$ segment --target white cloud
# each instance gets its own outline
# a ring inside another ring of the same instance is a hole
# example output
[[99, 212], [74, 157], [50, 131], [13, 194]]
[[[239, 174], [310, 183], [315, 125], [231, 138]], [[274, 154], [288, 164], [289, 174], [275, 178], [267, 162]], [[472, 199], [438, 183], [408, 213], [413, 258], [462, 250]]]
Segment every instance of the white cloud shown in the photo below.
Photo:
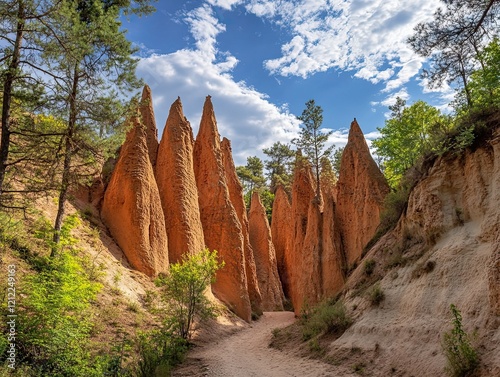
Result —
[[[235, 81], [231, 73], [239, 61], [230, 52], [218, 50], [217, 37], [227, 29], [215, 16], [213, 5], [229, 10], [242, 1], [232, 0], [207, 0], [204, 4], [184, 14], [183, 21], [187, 23], [195, 44], [193, 49], [185, 48], [169, 54], [154, 54], [140, 59], [137, 72], [152, 89], [154, 106], [160, 137], [172, 102], [180, 95], [183, 105], [184, 112], [191, 124], [196, 137], [205, 96], [211, 94], [220, 134], [232, 141], [234, 158], [237, 165], [245, 164], [247, 156], [256, 155], [263, 158], [262, 148], [271, 146], [275, 141], [288, 142], [299, 134], [299, 121], [289, 112], [286, 104], [280, 107], [272, 103], [267, 96], [241, 81]], [[325, 70], [336, 64], [347, 66], [354, 63], [342, 50], [343, 46], [334, 46], [338, 37], [347, 38], [349, 29], [336, 29], [336, 35], [331, 35], [331, 29], [323, 27], [335, 21], [325, 0], [303, 0], [299, 15], [295, 5], [290, 1], [283, 1], [278, 8], [274, 2], [261, 0], [248, 2], [246, 9], [259, 16], [272, 17], [279, 14], [284, 24], [292, 17], [300, 32], [283, 47], [284, 55], [281, 60], [268, 60], [267, 66], [284, 74], [296, 74], [303, 71], [304, 77], [317, 71]], [[395, 66], [378, 71], [374, 62], [370, 72], [366, 71], [367, 78], [373, 81], [387, 80], [394, 75]], [[347, 142], [348, 130], [335, 130], [328, 142], [342, 148]], [[326, 21], [319, 20], [317, 11], [326, 12], [329, 16]]]
[[406, 43], [406, 39], [412, 34], [414, 25], [430, 18], [439, 3], [431, 0], [416, 0], [409, 2], [402, 2], [398, 0], [333, 0], [329, 1], [317, 0], [282, 0], [277, 7], [275, 0], [250, 0], [246, 6], [246, 10], [260, 17], [264, 17], [290, 31], [292, 36], [289, 42], [283, 44], [280, 57], [268, 59], [263, 65], [272, 73], [286, 76], [293, 75], [305, 78], [315, 73], [325, 71], [332, 68], [355, 71], [354, 76], [368, 80], [375, 84], [381, 82], [386, 83], [384, 91], [388, 92], [396, 90], [406, 83], [419, 72], [423, 62], [422, 58], [416, 56]]
[[262, 148], [271, 146], [274, 141], [288, 142], [297, 135], [299, 123], [293, 115], [289, 114], [286, 108], [280, 108], [270, 102], [265, 95], [250, 87], [244, 82], [235, 82], [230, 72], [238, 64], [238, 60], [228, 52], [218, 52], [216, 36], [225, 30], [225, 26], [216, 19], [210, 6], [204, 5], [188, 13], [185, 19], [196, 42], [196, 49], [183, 49], [170, 54], [154, 54], [139, 61], [138, 73], [152, 88], [155, 113], [160, 131], [160, 137], [172, 102], [180, 95], [184, 111], [193, 128], [196, 137], [205, 96], [211, 94], [220, 134], [232, 141], [234, 156], [236, 164], [244, 164], [248, 155], [262, 155]]
[[242, 2], [242, 0], [207, 0], [207, 4], [208, 3], [211, 5], [220, 7], [227, 10], [231, 10], [232, 7]]

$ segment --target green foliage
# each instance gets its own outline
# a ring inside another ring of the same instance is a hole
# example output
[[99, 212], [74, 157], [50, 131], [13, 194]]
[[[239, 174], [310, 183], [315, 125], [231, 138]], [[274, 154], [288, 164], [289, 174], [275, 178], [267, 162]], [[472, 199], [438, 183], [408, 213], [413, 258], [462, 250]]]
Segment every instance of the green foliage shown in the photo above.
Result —
[[163, 288], [163, 298], [167, 307], [167, 328], [173, 328], [176, 334], [182, 338], [188, 340], [192, 334], [195, 316], [199, 316], [203, 319], [214, 315], [214, 308], [204, 295], [204, 293], [208, 286], [215, 281], [215, 273], [224, 266], [224, 262], [219, 262], [217, 256], [217, 252], [206, 249], [196, 254], [188, 256], [184, 256], [182, 262], [170, 265], [169, 271], [166, 276], [157, 279], [157, 284]]
[[450, 304], [450, 310], [452, 314], [452, 322], [453, 328], [444, 334], [442, 346], [447, 360], [446, 372], [452, 377], [464, 377], [471, 376], [479, 366], [479, 357], [475, 349], [471, 344], [470, 338], [463, 328], [461, 314], [454, 304]]
[[255, 189], [259, 189], [265, 185], [265, 178], [263, 173], [264, 165], [261, 159], [255, 156], [251, 156], [247, 158], [247, 164], [244, 166], [240, 166], [236, 168], [237, 174], [240, 180], [243, 184], [245, 193], [251, 192]]
[[457, 94], [453, 103], [453, 106], [458, 116], [462, 117], [471, 111], [476, 112], [485, 109], [500, 109], [500, 41], [497, 37], [492, 40], [478, 55], [480, 62], [479, 68], [474, 70], [471, 74], [466, 88], [462, 88]]
[[268, 156], [268, 158], [265, 162], [265, 168], [267, 171], [267, 177], [270, 183], [270, 191], [274, 193], [278, 185], [282, 185], [286, 190], [290, 190], [292, 181], [293, 161], [295, 155], [295, 151], [291, 149], [290, 144], [284, 144], [278, 141], [273, 144], [270, 148], [264, 148], [262, 152]]
[[337, 177], [339, 176], [340, 172], [341, 162], [342, 156], [344, 149], [344, 147], [339, 147], [341, 148], [336, 148], [333, 153], [333, 159], [332, 157], [333, 162], [332, 165], [333, 165], [333, 169]]
[[367, 259], [364, 263], [364, 271], [365, 275], [370, 276], [372, 275], [374, 270], [376, 266], [376, 262], [375, 261], [371, 259]]
[[134, 369], [134, 377], [153, 377], [168, 376], [174, 366], [183, 361], [184, 356], [188, 349], [188, 344], [186, 340], [173, 333], [170, 329], [163, 328], [161, 329], [139, 334], [136, 346], [139, 359]]
[[372, 306], [378, 306], [385, 299], [385, 295], [379, 283], [377, 283], [371, 287], [367, 292], [368, 298]]
[[392, 117], [386, 121], [384, 128], [377, 128], [381, 134], [381, 137], [373, 141], [373, 145], [376, 149], [377, 155], [383, 157], [383, 166], [386, 177], [389, 183], [393, 188], [397, 187], [404, 174], [408, 169], [416, 164], [419, 159], [427, 153], [434, 151], [436, 147], [434, 140], [439, 133], [450, 128], [450, 123], [447, 117], [443, 116], [439, 110], [422, 101], [418, 101], [409, 107], [405, 107], [405, 102], [399, 98], [394, 106], [389, 107], [392, 111]]
[[91, 358], [88, 339], [92, 327], [90, 305], [100, 288], [99, 284], [91, 282], [75, 256], [66, 251], [53, 258], [44, 260], [45, 264], [43, 269], [36, 274], [26, 276], [22, 284], [22, 290], [26, 296], [23, 300], [19, 315], [19, 323], [17, 344], [20, 358], [24, 360], [42, 373], [49, 373], [53, 376], [98, 376], [100, 365]]
[[345, 331], [352, 323], [352, 319], [348, 314], [342, 301], [332, 302], [328, 300], [322, 302], [309, 311], [303, 312], [301, 321], [302, 323], [302, 337], [304, 341], [323, 333], [335, 333], [339, 335]]
[[[18, 301], [16, 328], [17, 332], [16, 345], [18, 353], [17, 358], [20, 368], [29, 368], [34, 375], [69, 376], [102, 376], [106, 365], [106, 358], [94, 356], [91, 352], [90, 333], [93, 327], [91, 305], [102, 286], [93, 281], [82, 264], [81, 258], [76, 255], [74, 245], [76, 241], [71, 235], [71, 229], [78, 224], [77, 218], [71, 215], [64, 223], [61, 244], [66, 246], [55, 258], [34, 255], [29, 249], [26, 253], [27, 261], [35, 268], [36, 273], [19, 275], [18, 291], [22, 293], [22, 300]], [[48, 237], [46, 222], [41, 217], [35, 224], [41, 227], [36, 232], [40, 238]], [[1, 309], [2, 313], [6, 312], [5, 301]]]
[[306, 107], [297, 119], [301, 121], [303, 126], [301, 129], [299, 137], [292, 140], [292, 142], [299, 149], [312, 165], [316, 180], [316, 190], [319, 194], [321, 158], [330, 158], [334, 147], [333, 145], [325, 149], [325, 145], [333, 131], [324, 132], [321, 128], [323, 120], [323, 111], [321, 107], [315, 104], [315, 101], [311, 99], [306, 103]]

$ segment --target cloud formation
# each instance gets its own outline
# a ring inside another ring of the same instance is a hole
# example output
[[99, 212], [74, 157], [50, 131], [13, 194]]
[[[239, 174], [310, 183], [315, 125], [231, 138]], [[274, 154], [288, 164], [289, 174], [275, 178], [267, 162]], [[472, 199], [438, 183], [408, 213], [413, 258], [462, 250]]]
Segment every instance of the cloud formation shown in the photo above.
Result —
[[[180, 95], [183, 105], [184, 113], [192, 125], [196, 136], [206, 95], [213, 95], [212, 99], [220, 133], [232, 141], [236, 164], [244, 164], [247, 156], [261, 154], [262, 148], [268, 147], [275, 141], [289, 142], [299, 131], [299, 122], [284, 108], [280, 108], [270, 102], [265, 95], [250, 87], [244, 81], [236, 82], [230, 73], [238, 63], [237, 59], [228, 52], [222, 52], [217, 49], [216, 36], [226, 29], [215, 17], [212, 8], [206, 4], [187, 13], [185, 20], [195, 41], [195, 49], [183, 49], [170, 54], [154, 54], [139, 61], [138, 74], [152, 87], [155, 112], [161, 134], [171, 104]], [[232, 1], [217, 1], [227, 7]]]
[[[379, 102], [372, 102], [372, 106], [386, 106], [394, 101], [397, 95], [407, 99], [409, 95], [404, 85], [417, 74], [424, 61], [415, 55], [404, 42], [415, 25], [431, 16], [437, 4], [431, 0], [417, 0], [402, 3], [398, 0], [279, 0], [205, 0], [196, 8], [178, 15], [176, 21], [186, 23], [195, 45], [167, 54], [159, 54], [144, 50], [138, 66], [138, 73], [151, 86], [158, 124], [161, 134], [171, 103], [180, 95], [185, 114], [190, 121], [196, 134], [200, 119], [205, 96], [211, 94], [221, 135], [229, 138], [232, 142], [236, 164], [244, 164], [247, 156], [254, 155], [262, 156], [261, 150], [276, 141], [288, 142], [299, 133], [299, 121], [285, 108], [274, 105], [265, 94], [258, 91], [243, 81], [236, 81], [232, 74], [239, 61], [230, 51], [221, 51], [217, 41], [218, 36], [226, 31], [226, 27], [218, 18], [214, 9], [219, 8], [229, 12], [237, 7], [281, 27], [290, 37], [281, 47], [281, 56], [263, 61], [264, 68], [274, 75], [307, 77], [331, 69], [352, 71], [354, 76], [376, 84], [382, 83], [386, 99]], [[329, 142], [342, 147], [347, 141], [347, 130], [335, 131]]]
[[315, 0], [282, 0], [277, 8], [275, 0], [251, 0], [246, 5], [247, 11], [280, 25], [291, 33], [291, 39], [281, 47], [281, 57], [267, 59], [263, 65], [273, 74], [288, 76], [292, 75], [306, 78], [318, 72], [322, 72], [332, 68], [341, 70], [354, 71], [354, 76], [374, 83], [385, 82], [385, 93], [398, 89], [418, 73], [424, 60], [413, 53], [405, 41], [412, 34], [414, 25], [430, 18], [439, 3], [427, 0], [416, 0], [408, 2], [402, 2], [398, 0], [354, 0], [350, 1], [336, 0], [329, 1]]

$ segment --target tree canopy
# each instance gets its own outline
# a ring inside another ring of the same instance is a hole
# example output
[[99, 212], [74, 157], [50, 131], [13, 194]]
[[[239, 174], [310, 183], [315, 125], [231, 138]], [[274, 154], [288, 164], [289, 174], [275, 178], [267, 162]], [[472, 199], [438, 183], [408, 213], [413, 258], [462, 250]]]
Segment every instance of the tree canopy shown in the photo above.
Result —
[[418, 159], [426, 153], [432, 151], [433, 145], [431, 138], [436, 129], [442, 127], [446, 128], [449, 122], [447, 118], [437, 109], [422, 101], [418, 101], [407, 108], [405, 101], [399, 98], [395, 105], [390, 107], [392, 111], [391, 118], [386, 121], [384, 127], [376, 129], [381, 133], [381, 137], [373, 141], [373, 145], [376, 149], [376, 153], [383, 158], [383, 164], [386, 176], [391, 186], [395, 187], [399, 182], [406, 171], [416, 163]]
[[293, 139], [292, 142], [299, 149], [312, 165], [316, 183], [316, 191], [317, 199], [320, 199], [320, 183], [321, 161], [324, 158], [330, 158], [334, 147], [333, 145], [325, 149], [325, 145], [333, 131], [329, 131], [325, 132], [322, 128], [323, 116], [323, 109], [314, 103], [316, 102], [312, 99], [306, 102], [306, 106], [301, 115], [296, 118], [302, 122], [302, 127], [298, 138]]

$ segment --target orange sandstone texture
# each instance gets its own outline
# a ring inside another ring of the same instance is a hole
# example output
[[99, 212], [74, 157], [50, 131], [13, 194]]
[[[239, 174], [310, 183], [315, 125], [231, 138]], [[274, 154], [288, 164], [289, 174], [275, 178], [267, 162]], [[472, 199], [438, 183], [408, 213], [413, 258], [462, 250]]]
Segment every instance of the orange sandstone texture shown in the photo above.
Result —
[[149, 156], [147, 141], [147, 130], [140, 122], [139, 116], [135, 116], [131, 120], [133, 127], [128, 133], [106, 191], [103, 202], [101, 214], [102, 219], [109, 229], [111, 234], [124, 253], [133, 268], [150, 276], [154, 276], [168, 269], [168, 249], [164, 218], [159, 194]]
[[193, 164], [193, 148], [194, 140], [190, 124], [184, 116], [181, 102], [179, 97], [171, 106], [159, 147], [155, 170], [156, 179], [160, 194], [166, 226], [170, 263], [180, 262], [184, 254], [192, 254], [202, 251], [205, 245], [202, 226], [199, 212], [198, 195]]
[[323, 297], [331, 297], [337, 294], [342, 288], [346, 278], [345, 276], [347, 265], [346, 257], [342, 249], [341, 242], [341, 237], [335, 216], [336, 210], [336, 205], [334, 199], [334, 189], [330, 190], [325, 190], [323, 194], [324, 199], [322, 216], [323, 220], [322, 239], [322, 245], [323, 251], [321, 260], [322, 288], [322, 293]]
[[294, 179], [292, 187], [292, 221], [293, 227], [290, 232], [290, 241], [292, 245], [285, 256], [285, 267], [289, 275], [288, 293], [297, 314], [300, 310], [304, 299], [302, 295], [303, 289], [300, 285], [302, 281], [302, 267], [304, 241], [308, 227], [309, 208], [311, 203], [315, 198], [315, 194], [311, 168], [310, 164], [299, 155], [297, 159], [294, 175]]
[[254, 251], [259, 286], [261, 290], [262, 300], [262, 307], [264, 311], [283, 310], [283, 292], [278, 274], [275, 250], [271, 237], [271, 232], [267, 217], [265, 208], [260, 199], [258, 192], [254, 191], [252, 195], [249, 219], [249, 236], [250, 242]]
[[248, 232], [248, 222], [247, 211], [243, 195], [243, 188], [238, 178], [232, 155], [231, 145], [229, 139], [223, 138], [221, 144], [221, 148], [224, 160], [225, 176], [229, 192], [231, 202], [236, 212], [241, 225], [244, 245], [245, 265], [249, 297], [253, 313], [260, 315], [262, 312], [262, 298], [257, 279], [257, 275], [253, 248], [250, 244]]
[[143, 89], [140, 107], [139, 107], [142, 120], [142, 124], [144, 124], [146, 128], [146, 141], [148, 149], [150, 161], [154, 169], [156, 163], [158, 148], [158, 134], [153, 107], [151, 88], [146, 84]]
[[380, 215], [384, 198], [389, 191], [389, 187], [383, 175], [373, 159], [363, 134], [356, 120], [354, 120], [351, 125], [347, 144], [343, 152], [339, 177], [337, 184], [337, 216], [342, 238], [343, 250], [346, 256], [349, 267], [359, 260], [363, 249], [373, 236], [380, 221]]
[[282, 185], [279, 185], [276, 191], [272, 209], [272, 216], [271, 229], [272, 241], [275, 248], [278, 272], [285, 295], [289, 296], [290, 277], [285, 262], [285, 256], [290, 254], [291, 240], [293, 236], [292, 231], [293, 227], [292, 225], [291, 206], [287, 195]]
[[226, 182], [219, 136], [213, 107], [209, 95], [205, 102], [199, 130], [194, 147], [194, 169], [199, 196], [200, 215], [204, 233], [205, 243], [208, 248], [217, 250], [221, 259], [225, 261], [225, 267], [217, 272], [216, 281], [212, 287], [214, 294], [231, 308], [238, 316], [247, 321], [251, 321], [251, 309], [247, 286], [242, 229], [235, 210], [231, 202], [228, 188]]

